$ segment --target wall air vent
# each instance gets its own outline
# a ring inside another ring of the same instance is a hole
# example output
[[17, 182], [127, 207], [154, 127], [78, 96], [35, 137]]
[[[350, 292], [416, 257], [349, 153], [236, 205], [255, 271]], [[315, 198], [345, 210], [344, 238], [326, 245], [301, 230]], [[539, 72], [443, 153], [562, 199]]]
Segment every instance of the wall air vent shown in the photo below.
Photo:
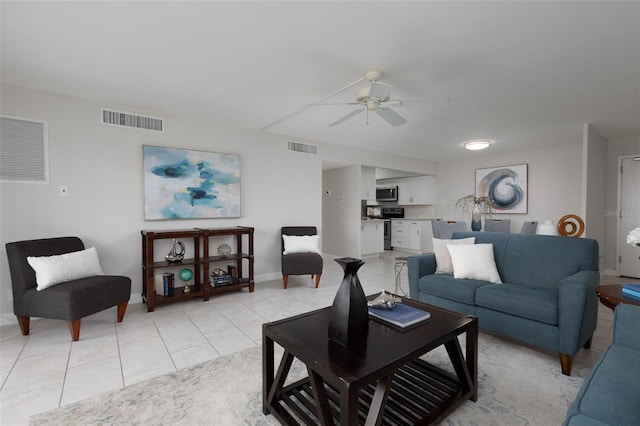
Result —
[[131, 113], [106, 109], [102, 108], [101, 111], [101, 122], [106, 125], [121, 126], [129, 127], [146, 130], [162, 132], [164, 131], [164, 124], [162, 118], [143, 116]]
[[313, 145], [300, 143], [298, 142], [288, 141], [288, 150], [294, 152], [299, 152], [309, 154], [317, 155], [317, 146]]
[[48, 163], [47, 121], [43, 121], [2, 115], [0, 119], [0, 181], [18, 183], [48, 183], [49, 176]]

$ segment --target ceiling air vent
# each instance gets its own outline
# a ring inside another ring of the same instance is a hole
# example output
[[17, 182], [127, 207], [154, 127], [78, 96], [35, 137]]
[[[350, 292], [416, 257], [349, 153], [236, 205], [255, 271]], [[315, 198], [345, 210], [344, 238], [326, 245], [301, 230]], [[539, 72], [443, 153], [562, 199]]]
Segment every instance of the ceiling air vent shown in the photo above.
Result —
[[288, 150], [294, 152], [298, 152], [316, 155], [317, 153], [317, 146], [313, 145], [300, 143], [298, 142], [288, 141]]
[[107, 125], [122, 126], [146, 130], [164, 132], [163, 119], [155, 117], [143, 116], [131, 113], [105, 109], [101, 109], [102, 123]]

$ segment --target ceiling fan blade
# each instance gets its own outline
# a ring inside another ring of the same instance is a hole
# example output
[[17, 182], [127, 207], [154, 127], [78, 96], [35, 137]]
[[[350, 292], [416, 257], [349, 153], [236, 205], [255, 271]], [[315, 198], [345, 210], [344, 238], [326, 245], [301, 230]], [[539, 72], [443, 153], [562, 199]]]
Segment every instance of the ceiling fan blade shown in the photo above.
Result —
[[329, 124], [329, 127], [336, 126], [353, 117], [362, 112], [362, 111], [366, 108], [362, 107], [358, 109], [357, 109], [337, 120]]
[[401, 116], [390, 108], [384, 107], [377, 110], [378, 115], [386, 121], [393, 126], [398, 126], [406, 123], [406, 119]]
[[361, 105], [357, 102], [338, 102], [334, 103], [312, 103], [303, 105], [306, 107], [313, 106], [328, 106], [347, 105]]
[[389, 98], [391, 92], [392, 86], [385, 83], [374, 81], [371, 85], [369, 92], [369, 98], [377, 98], [384, 101]]
[[384, 102], [384, 105], [397, 106], [413, 106], [430, 105], [439, 106], [451, 104], [451, 100], [448, 98], [406, 98], [404, 99], [391, 99], [388, 101]]

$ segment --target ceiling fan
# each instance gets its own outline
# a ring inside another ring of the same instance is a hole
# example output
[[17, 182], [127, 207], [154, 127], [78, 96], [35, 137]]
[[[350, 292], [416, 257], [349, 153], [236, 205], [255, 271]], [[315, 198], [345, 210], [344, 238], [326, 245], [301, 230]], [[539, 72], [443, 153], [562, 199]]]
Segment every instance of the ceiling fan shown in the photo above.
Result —
[[[329, 127], [337, 126], [359, 114], [365, 111], [367, 116], [366, 121], [368, 125], [368, 116], [369, 112], [375, 112], [384, 120], [392, 126], [398, 126], [406, 123], [406, 119], [392, 109], [391, 106], [401, 106], [424, 101], [433, 102], [433, 100], [420, 98], [402, 99], [391, 99], [391, 90], [393, 86], [377, 81], [382, 75], [382, 71], [378, 69], [369, 69], [364, 74], [364, 79], [368, 80], [371, 84], [367, 87], [360, 89], [357, 93], [356, 102], [328, 103], [321, 102], [308, 104], [304, 106], [358, 105], [357, 109], [329, 124]], [[445, 99], [447, 103], [451, 101]]]

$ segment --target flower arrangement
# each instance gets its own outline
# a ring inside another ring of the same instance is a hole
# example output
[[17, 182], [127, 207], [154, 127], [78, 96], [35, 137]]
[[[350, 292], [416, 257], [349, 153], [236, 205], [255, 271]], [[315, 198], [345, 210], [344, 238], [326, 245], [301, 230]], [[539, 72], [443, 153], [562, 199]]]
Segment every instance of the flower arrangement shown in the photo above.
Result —
[[458, 199], [456, 203], [456, 208], [461, 210], [466, 215], [471, 213], [471, 229], [474, 231], [480, 231], [482, 226], [481, 219], [481, 215], [491, 215], [495, 209], [495, 202], [492, 198], [485, 196], [466, 195]]
[[629, 232], [629, 233], [626, 240], [627, 244], [628, 244], [640, 247], [640, 227], [639, 227]]
[[476, 209], [475, 205], [479, 209], [481, 214], [492, 214], [495, 210], [496, 205], [494, 200], [487, 196], [480, 196], [469, 195], [459, 198], [456, 202], [455, 208], [462, 210], [465, 215], [472, 213]]

